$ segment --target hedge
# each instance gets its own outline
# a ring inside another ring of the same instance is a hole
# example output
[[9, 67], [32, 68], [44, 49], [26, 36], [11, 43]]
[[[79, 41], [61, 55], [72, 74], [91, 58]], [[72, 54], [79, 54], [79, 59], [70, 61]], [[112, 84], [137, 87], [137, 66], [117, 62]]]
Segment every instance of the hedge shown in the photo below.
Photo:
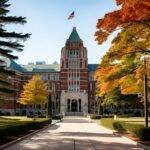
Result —
[[45, 121], [33, 122], [22, 122], [15, 124], [6, 126], [2, 128], [0, 128], [0, 141], [3, 141], [7, 139], [11, 136], [16, 136], [21, 134], [25, 134], [27, 131], [32, 130], [37, 130], [43, 128], [43, 126], [44, 126], [51, 123], [51, 120], [43, 120]]
[[94, 115], [90, 115], [90, 119], [101, 119], [102, 118], [101, 115], [97, 115], [93, 114]]
[[128, 123], [121, 121], [115, 121], [114, 119], [110, 118], [105, 118], [101, 119], [101, 125], [106, 127], [117, 131], [121, 133], [128, 132], [137, 136], [142, 140], [146, 141], [150, 141], [150, 127], [147, 128], [140, 124], [136, 124]]
[[134, 124], [118, 121], [114, 122], [113, 123], [113, 128], [118, 131], [121, 132], [129, 132], [137, 136], [142, 140], [146, 141], [150, 141], [150, 129], [149, 127], [147, 128], [142, 125], [138, 124]]

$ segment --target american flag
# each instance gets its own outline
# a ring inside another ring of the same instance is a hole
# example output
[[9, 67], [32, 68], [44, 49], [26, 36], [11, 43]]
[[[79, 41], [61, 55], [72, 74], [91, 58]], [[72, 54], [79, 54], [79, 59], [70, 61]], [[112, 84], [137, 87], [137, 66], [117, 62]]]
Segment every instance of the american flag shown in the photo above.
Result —
[[73, 12], [69, 15], [68, 20], [69, 20], [74, 18], [75, 16], [75, 12]]

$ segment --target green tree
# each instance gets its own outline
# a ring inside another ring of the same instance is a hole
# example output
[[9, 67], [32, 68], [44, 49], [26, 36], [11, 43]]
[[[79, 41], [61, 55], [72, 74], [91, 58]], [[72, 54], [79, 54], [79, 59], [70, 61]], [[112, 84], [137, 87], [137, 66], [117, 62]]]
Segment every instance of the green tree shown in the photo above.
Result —
[[129, 94], [131, 95], [125, 95], [121, 94], [121, 91], [119, 87], [118, 87], [113, 90], [109, 92], [104, 95], [104, 99], [102, 105], [105, 106], [112, 106], [112, 105], [116, 107], [117, 109], [118, 107], [131, 106], [133, 109], [135, 105], [135, 100], [137, 99], [137, 95]]
[[23, 49], [23, 45], [19, 42], [26, 40], [28, 37], [29, 39], [30, 34], [25, 34], [14, 32], [7, 31], [6, 26], [8, 24], [22, 24], [26, 23], [26, 18], [19, 16], [21, 17], [14, 16], [10, 16], [8, 15], [9, 11], [8, 8], [10, 5], [9, 3], [8, 5], [8, 0], [0, 0], [0, 100], [5, 99], [5, 98], [7, 94], [12, 92], [13, 91], [12, 87], [13, 88], [8, 80], [8, 77], [15, 74], [15, 73], [11, 71], [6, 69], [7, 64], [6, 60], [9, 59], [16, 59], [19, 57], [12, 55], [13, 51], [16, 51], [21, 52]]

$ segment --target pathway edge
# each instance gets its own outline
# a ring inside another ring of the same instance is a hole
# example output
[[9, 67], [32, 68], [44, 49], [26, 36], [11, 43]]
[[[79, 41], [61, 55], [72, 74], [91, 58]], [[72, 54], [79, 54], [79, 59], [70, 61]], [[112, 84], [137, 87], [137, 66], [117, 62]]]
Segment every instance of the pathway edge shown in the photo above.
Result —
[[48, 128], [54, 125], [59, 122], [61, 121], [56, 121], [58, 122], [55, 122], [51, 124], [50, 124], [43, 128], [35, 131], [26, 135], [19, 138], [17, 138], [17, 139], [7, 143], [0, 146], [0, 150], [4, 150], [4, 149], [17, 143], [29, 137], [30, 137], [35, 134], [39, 132], [43, 131]]

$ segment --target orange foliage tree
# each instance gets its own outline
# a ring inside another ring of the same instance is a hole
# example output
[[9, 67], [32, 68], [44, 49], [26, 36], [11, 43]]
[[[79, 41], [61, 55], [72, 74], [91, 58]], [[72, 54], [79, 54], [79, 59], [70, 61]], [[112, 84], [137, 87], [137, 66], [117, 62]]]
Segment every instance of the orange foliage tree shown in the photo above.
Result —
[[119, 28], [123, 28], [129, 25], [137, 23], [144, 24], [150, 26], [149, 22], [150, 16], [150, 1], [148, 0], [116, 0], [116, 4], [121, 7], [119, 10], [114, 11], [107, 14], [101, 19], [99, 19], [97, 25], [97, 29], [98, 29], [95, 35], [97, 40], [99, 44], [102, 44], [108, 37], [112, 32]]
[[[117, 87], [120, 87], [122, 94], [132, 94], [143, 93], [143, 65], [140, 59], [143, 54], [150, 53], [150, 0], [116, 0], [117, 5], [120, 6], [120, 9], [106, 14], [103, 18], [98, 20], [97, 27], [97, 31], [95, 35], [98, 42], [100, 44], [107, 40], [108, 36], [115, 30], [120, 29], [120, 33], [117, 36], [112, 42], [112, 44], [109, 50], [102, 59], [102, 61], [99, 67], [96, 72], [97, 86], [98, 90], [102, 95], [113, 90]], [[147, 70], [150, 71], [150, 69]]]

